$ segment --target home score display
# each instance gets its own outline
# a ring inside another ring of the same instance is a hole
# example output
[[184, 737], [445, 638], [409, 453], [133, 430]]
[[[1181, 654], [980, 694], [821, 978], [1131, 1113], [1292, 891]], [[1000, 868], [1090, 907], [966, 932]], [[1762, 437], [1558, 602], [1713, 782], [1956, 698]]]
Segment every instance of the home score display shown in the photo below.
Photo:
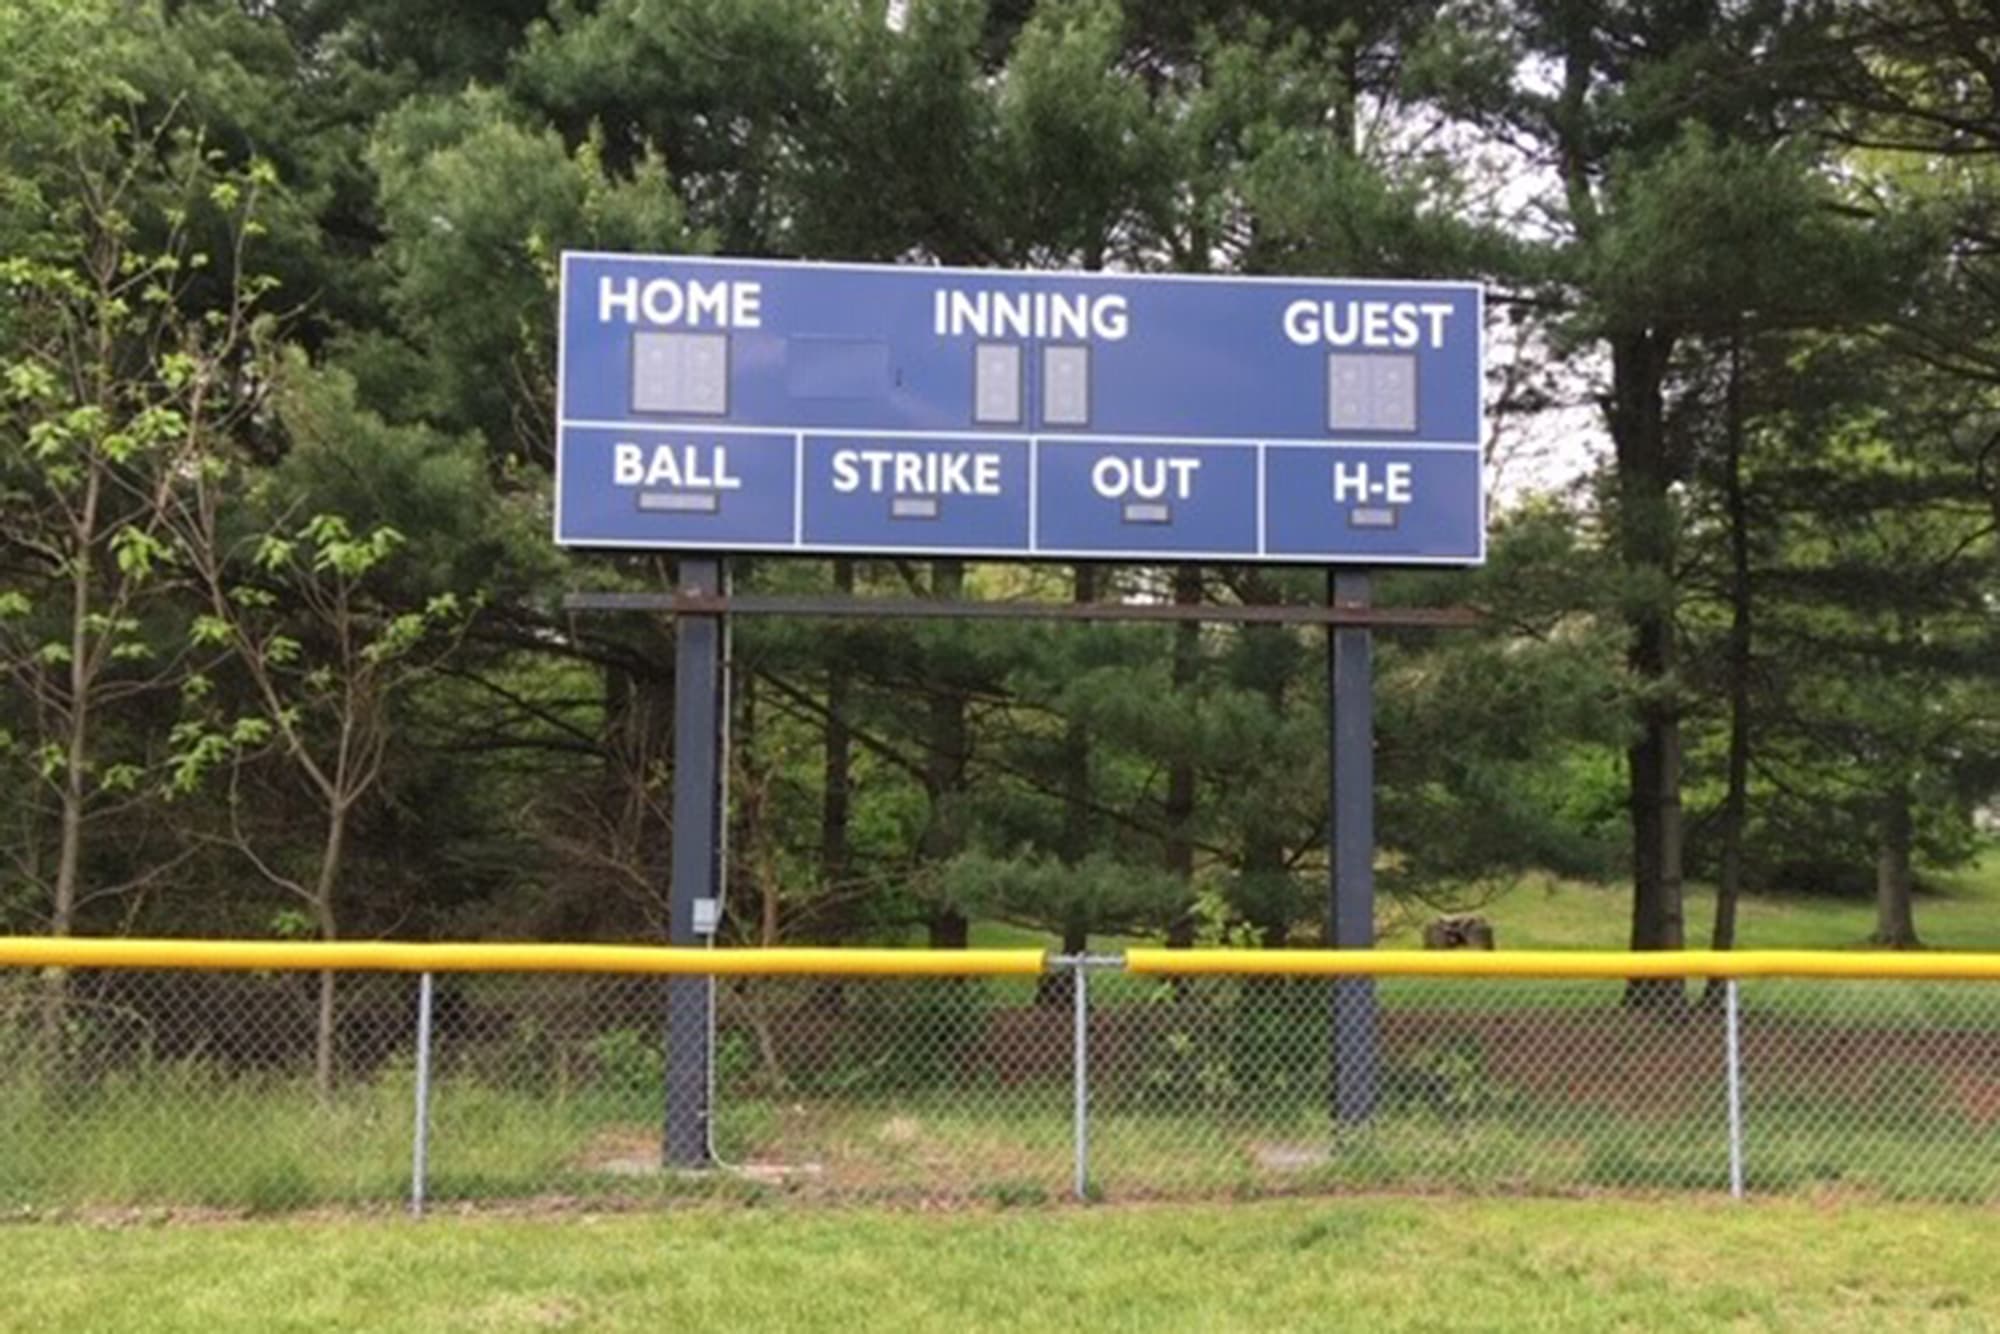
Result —
[[1030, 272], [566, 253], [562, 260], [555, 537], [563, 545], [677, 550], [1388, 565], [1477, 563], [1484, 558], [1480, 288], [1471, 284]]

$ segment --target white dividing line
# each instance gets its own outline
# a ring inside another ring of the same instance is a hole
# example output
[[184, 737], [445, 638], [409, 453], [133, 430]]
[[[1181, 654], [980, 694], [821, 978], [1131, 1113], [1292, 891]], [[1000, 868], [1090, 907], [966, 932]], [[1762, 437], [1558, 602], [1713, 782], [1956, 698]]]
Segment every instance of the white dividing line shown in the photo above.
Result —
[[1039, 438], [1031, 437], [1029, 441], [1028, 460], [1028, 531], [1027, 546], [1030, 553], [1037, 553], [1038, 543], [1038, 522], [1040, 499], [1038, 482]]
[[799, 432], [794, 435], [794, 486], [793, 545], [802, 545], [804, 541], [803, 527], [804, 513], [804, 474], [805, 468], [804, 445], [804, 432]]
[[803, 551], [795, 542], [701, 541], [676, 537], [670, 540], [572, 539], [559, 545], [581, 549], [659, 550], [672, 549], [719, 552], [789, 552], [810, 555], [830, 554], [888, 558], [899, 556], [1027, 561], [1040, 559], [1101, 561], [1150, 564], [1199, 562], [1238, 563], [1255, 558], [1288, 565], [1354, 565], [1385, 568], [1428, 565], [1464, 567], [1478, 563], [1474, 554], [1420, 555], [1397, 553], [1301, 553], [1269, 552], [1261, 556], [1248, 550], [1134, 550], [960, 546], [936, 544], [894, 545], [884, 542], [862, 544], [815, 541]]
[[557, 303], [558, 361], [556, 384], [558, 427], [554, 472], [552, 526], [553, 541], [560, 546], [564, 541], [562, 526], [563, 466], [562, 415], [567, 406], [565, 398], [567, 349], [568, 340], [564, 333], [563, 324], [568, 306], [567, 297], [570, 256], [565, 252], [559, 266], [559, 286]]
[[748, 434], [782, 435], [794, 432], [832, 438], [1010, 442], [1026, 444], [1033, 438], [1055, 443], [1213, 447], [1347, 448], [1480, 453], [1477, 443], [1440, 441], [1363, 440], [1275, 437], [1202, 437], [1147, 434], [1069, 434], [1030, 436], [1014, 433], [941, 430], [829, 428], [806, 426], [757, 426], [692, 422], [662, 422], [590, 419], [564, 419], [561, 427], [632, 432]]
[[754, 260], [723, 256], [660, 255], [568, 250], [561, 253], [565, 261], [571, 258], [666, 267], [684, 265], [764, 271], [815, 270], [890, 273], [916, 278], [934, 275], [966, 274], [993, 281], [1033, 283], [1048, 280], [1151, 285], [1230, 285], [1285, 286], [1311, 290], [1348, 288], [1438, 290], [1484, 298], [1482, 283], [1428, 279], [1393, 279], [1271, 275], [1206, 274], [1069, 270], [1059, 269], [1007, 270], [962, 266], [895, 264], [809, 260]]
[[1256, 549], [1259, 556], [1265, 555], [1267, 547], [1267, 502], [1268, 496], [1266, 467], [1267, 453], [1265, 445], [1260, 442], [1256, 447]]

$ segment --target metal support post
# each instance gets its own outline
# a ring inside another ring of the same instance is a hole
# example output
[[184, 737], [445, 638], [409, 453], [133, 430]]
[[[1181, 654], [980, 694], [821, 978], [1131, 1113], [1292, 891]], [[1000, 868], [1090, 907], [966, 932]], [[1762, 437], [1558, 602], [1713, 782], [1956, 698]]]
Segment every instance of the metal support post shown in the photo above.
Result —
[[1074, 1195], [1080, 1201], [1089, 1199], [1089, 1174], [1088, 973], [1084, 958], [1079, 956], [1069, 961], [1073, 980], [1073, 1089]]
[[[1369, 627], [1337, 625], [1330, 630], [1328, 705], [1331, 785], [1329, 823], [1331, 880], [1325, 939], [1336, 949], [1366, 949], [1374, 946], [1374, 790], [1372, 644]], [[1332, 981], [1332, 1116], [1338, 1125], [1363, 1123], [1373, 1115], [1378, 1099], [1378, 1015], [1374, 982], [1371, 978], [1343, 977]], [[1366, 571], [1333, 570], [1328, 578], [1330, 603], [1339, 610], [1367, 610], [1371, 599], [1370, 576]]]
[[1725, 1035], [1730, 1195], [1740, 1201], [1745, 1195], [1745, 1178], [1739, 999], [1737, 978], [1725, 979]]
[[411, 1189], [409, 1210], [412, 1217], [421, 1217], [425, 1209], [427, 1183], [432, 1039], [434, 998], [433, 975], [425, 971], [419, 977], [415, 1064], [414, 1118]]
[[[724, 709], [728, 708], [723, 666], [724, 627], [720, 615], [683, 615], [676, 623], [674, 726], [673, 835], [669, 915], [670, 942], [676, 946], [694, 946], [704, 938], [697, 928], [698, 906], [710, 910], [720, 900]], [[667, 979], [666, 1098], [662, 1161], [668, 1169], [709, 1167], [710, 1076], [713, 1038], [709, 1016], [708, 980], [697, 975]], [[678, 572], [678, 589], [687, 596], [716, 598], [724, 594], [722, 562], [711, 559], [682, 559]]]

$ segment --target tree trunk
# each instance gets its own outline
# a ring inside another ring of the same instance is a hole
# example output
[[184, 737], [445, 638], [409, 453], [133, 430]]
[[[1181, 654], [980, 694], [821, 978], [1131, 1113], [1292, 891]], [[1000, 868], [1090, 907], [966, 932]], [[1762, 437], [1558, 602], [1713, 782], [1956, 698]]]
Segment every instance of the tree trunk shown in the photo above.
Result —
[[[336, 972], [327, 969], [318, 975], [318, 985], [315, 1030], [315, 1092], [322, 1103], [331, 1102], [334, 1074], [334, 1046], [336, 1027]], [[334, 937], [323, 935], [323, 939], [330, 940]]]
[[[1170, 948], [1189, 948], [1195, 943], [1196, 925], [1193, 879], [1194, 862], [1193, 825], [1197, 775], [1192, 757], [1177, 754], [1169, 767], [1164, 815], [1168, 834], [1164, 851], [1165, 868], [1180, 882], [1182, 899], [1169, 920], [1165, 943]], [[1201, 628], [1196, 622], [1177, 623], [1173, 632], [1172, 685], [1176, 707], [1185, 713], [1193, 710], [1192, 691], [1199, 671]], [[1199, 566], [1183, 565], [1176, 568], [1173, 586], [1175, 604], [1186, 606], [1202, 602], [1202, 584]]]
[[[1064, 798], [1063, 820], [1057, 854], [1064, 866], [1075, 869], [1088, 855], [1091, 829], [1089, 804], [1091, 747], [1087, 728], [1073, 715], [1066, 721], [1061, 761]], [[1079, 955], [1087, 951], [1090, 920], [1079, 886], [1073, 886], [1062, 924], [1062, 954]], [[1068, 1005], [1073, 989], [1072, 971], [1045, 973], [1037, 985], [1037, 1003], [1047, 1005]], [[1087, 565], [1074, 566], [1073, 601], [1080, 605], [1096, 599], [1098, 586], [1097, 569]]]
[[[65, 755], [66, 770], [61, 792], [59, 842], [54, 891], [48, 933], [55, 938], [67, 938], [74, 933], [80, 869], [84, 804], [88, 793], [83, 782], [88, 755], [86, 743], [86, 696], [79, 692], [72, 696], [69, 743]], [[69, 992], [69, 969], [49, 968], [42, 971], [41, 1030], [44, 1053], [52, 1056], [60, 1051], [67, 1018]]]
[[65, 771], [61, 794], [59, 844], [49, 934], [59, 939], [74, 934], [79, 884], [84, 811], [87, 794], [85, 775], [88, 759], [85, 699], [79, 695], [73, 697], [69, 742], [65, 751]]
[[1883, 794], [1877, 869], [1877, 919], [1873, 942], [1896, 949], [1913, 948], [1919, 944], [1913, 921], [1913, 881], [1912, 860], [1913, 826], [1910, 795], [1907, 785], [1898, 783]]
[[[1056, 1007], [1068, 1006], [1071, 1002], [1074, 984], [1074, 971], [1066, 969], [1045, 972], [1038, 977], [1034, 1003], [1039, 1006]], [[1060, 953], [1072, 957], [1084, 954], [1088, 950], [1089, 921], [1080, 910], [1070, 912], [1062, 923]]]
[[[819, 936], [836, 944], [849, 936], [852, 914], [846, 894], [850, 867], [852, 736], [848, 720], [852, 698], [852, 676], [846, 659], [844, 641], [830, 640], [826, 682], [826, 715], [822, 740], [822, 789], [819, 870], [821, 894], [826, 895]], [[833, 1013], [845, 1010], [845, 988], [843, 978], [826, 978], [814, 989], [814, 1005]], [[855, 586], [853, 561], [837, 558], [833, 563], [833, 587], [841, 596], [851, 596]]]
[[[1639, 736], [1628, 750], [1628, 811], [1632, 832], [1634, 893], [1630, 943], [1634, 949], [1677, 949], [1683, 944], [1679, 710], [1672, 693], [1673, 641], [1673, 521], [1670, 493], [1672, 478], [1665, 428], [1664, 386], [1675, 334], [1665, 328], [1627, 325], [1609, 332], [1612, 375], [1608, 422], [1614, 445], [1616, 484], [1616, 540], [1625, 581], [1625, 617], [1630, 635], [1627, 665], [1634, 679]], [[1553, 111], [1558, 162], [1571, 219], [1581, 241], [1591, 245], [1602, 229], [1592, 164], [1602, 160], [1603, 143], [1591, 131], [1588, 108], [1596, 71], [1596, 21], [1589, 6], [1561, 11], [1562, 81]], [[1629, 981], [1627, 1003], [1678, 1008], [1686, 995], [1681, 981]]]
[[[1290, 939], [1292, 898], [1287, 881], [1289, 877], [1282, 834], [1264, 809], [1247, 810], [1242, 835], [1242, 876], [1249, 893], [1240, 905], [1256, 930], [1259, 947], [1270, 950], [1286, 949]], [[1263, 645], [1254, 656], [1256, 667], [1250, 684], [1261, 690], [1274, 717], [1284, 714], [1287, 677], [1283, 654], [1287, 633], [1281, 626], [1252, 626], [1243, 628], [1246, 643]], [[1291, 980], [1274, 975], [1245, 978], [1242, 984], [1244, 1014], [1251, 1016], [1279, 1016], [1287, 1012], [1285, 999]], [[1267, 1068], [1281, 1057], [1268, 1024], [1251, 1021], [1248, 1032], [1236, 1041], [1247, 1069]], [[1276, 601], [1260, 578], [1246, 582], [1244, 601], [1260, 605]]]
[[[962, 831], [956, 801], [964, 786], [968, 756], [965, 693], [957, 682], [938, 680], [930, 703], [928, 751], [925, 764], [925, 784], [930, 800], [929, 818], [919, 844], [924, 862], [934, 865], [947, 861], [961, 849]], [[957, 908], [942, 904], [933, 909], [928, 925], [931, 948], [965, 949], [969, 938], [969, 921]], [[963, 589], [963, 563], [952, 559], [933, 562], [932, 595], [944, 601], [959, 598]]]
[[722, 921], [737, 921], [739, 911], [754, 909], [760, 932], [768, 906], [759, 871], [763, 825], [763, 800], [767, 779], [757, 755], [757, 734], [759, 723], [755, 674], [746, 670], [729, 694], [724, 707], [733, 711], [733, 717], [726, 723], [728, 743], [723, 763], [731, 766], [727, 790], [733, 795], [727, 804], [729, 826], [723, 843], [721, 877]]
[[[1260, 943], [1269, 948], [1283, 948], [1290, 938], [1293, 907], [1282, 827], [1271, 812], [1253, 803], [1245, 809], [1241, 832], [1242, 876], [1245, 892], [1238, 905], [1258, 932]], [[1260, 692], [1273, 719], [1284, 716], [1286, 708], [1286, 691], [1292, 675], [1293, 643], [1283, 626], [1247, 625], [1240, 631], [1245, 649], [1252, 649], [1240, 661], [1238, 685]], [[1245, 580], [1243, 598], [1247, 605], [1270, 605], [1277, 601], [1274, 590], [1257, 574]]]
[[[1627, 659], [1638, 698], [1639, 735], [1628, 751], [1629, 809], [1633, 838], [1634, 896], [1630, 946], [1635, 950], [1675, 950], [1684, 947], [1680, 716], [1674, 691], [1673, 522], [1669, 493], [1672, 477], [1665, 440], [1663, 387], [1671, 341], [1664, 333], [1625, 333], [1613, 338], [1613, 385], [1611, 421], [1618, 470], [1618, 541], [1628, 587], [1626, 617], [1632, 635]], [[1684, 985], [1676, 979], [1635, 980], [1628, 985], [1628, 1001], [1645, 1006], [1675, 1007], [1684, 1000]]]
[[[1726, 651], [1729, 722], [1726, 789], [1722, 815], [1722, 852], [1711, 944], [1718, 951], [1736, 947], [1737, 912], [1743, 878], [1743, 846], [1747, 813], [1747, 778], [1750, 748], [1750, 687], [1752, 627], [1748, 524], [1742, 477], [1743, 420], [1741, 398], [1741, 335], [1731, 343], [1728, 389], [1725, 501], [1729, 526], [1731, 622]], [[1721, 982], [1711, 978], [1704, 999], [1714, 1003], [1721, 996]]]
[[[1058, 856], [1065, 865], [1076, 866], [1087, 856], [1091, 830], [1089, 810], [1091, 746], [1087, 728], [1073, 716], [1066, 720], [1062, 754], [1064, 809]], [[1080, 605], [1096, 600], [1098, 586], [1097, 573], [1092, 567], [1080, 565], [1075, 568], [1073, 601]]]
[[[329, 812], [327, 831], [314, 890], [313, 909], [319, 938], [327, 943], [338, 939], [337, 920], [334, 898], [344, 851], [346, 808], [336, 799]], [[323, 1103], [331, 1101], [335, 1071], [336, 1007], [336, 973], [327, 969], [319, 974], [316, 1012], [314, 1058], [315, 1091]]]
[[[760, 840], [754, 861], [750, 863], [755, 878], [760, 909], [757, 942], [762, 949], [775, 947], [781, 944], [784, 924], [781, 874], [769, 844]], [[760, 812], [759, 823], [761, 828], [762, 816]]]
[[[86, 800], [91, 696], [92, 688], [90, 654], [92, 550], [101, 491], [101, 470], [92, 463], [87, 476], [82, 510], [73, 533], [75, 544], [71, 566], [67, 727], [59, 819], [59, 840], [49, 935], [63, 939], [73, 934], [81, 870], [81, 851]], [[42, 1039], [46, 1054], [58, 1053], [67, 1016], [69, 971], [54, 967], [43, 972]]]
[[1331, 59], [1339, 82], [1334, 92], [1335, 101], [1332, 110], [1332, 131], [1337, 151], [1345, 158], [1357, 158], [1359, 151], [1359, 95], [1361, 46], [1358, 29], [1351, 20], [1338, 28], [1333, 40]]
[[[848, 874], [852, 741], [847, 719], [851, 704], [852, 678], [844, 656], [836, 649], [829, 661], [827, 676], [827, 714], [823, 739], [823, 774], [821, 820], [820, 872], [823, 891], [839, 896]], [[834, 561], [834, 587], [843, 596], [851, 595], [854, 587], [853, 562], [846, 560]]]
[[[672, 842], [663, 791], [672, 753], [673, 684], [671, 651], [661, 655], [662, 668], [655, 672], [634, 672], [621, 665], [607, 663], [603, 669], [605, 708], [601, 729], [603, 758], [600, 793], [602, 836], [615, 865], [630, 868], [632, 885], [664, 886], [669, 878], [667, 864]], [[585, 885], [586, 898], [565, 895], [560, 907], [562, 920], [585, 923], [601, 920], [607, 902]], [[664, 939], [668, 913], [664, 891], [641, 893], [641, 910], [651, 920], [653, 933]]]
[[927, 943], [930, 949], [966, 949], [969, 942], [969, 920], [965, 915], [951, 907], [941, 907], [933, 910], [927, 922]]

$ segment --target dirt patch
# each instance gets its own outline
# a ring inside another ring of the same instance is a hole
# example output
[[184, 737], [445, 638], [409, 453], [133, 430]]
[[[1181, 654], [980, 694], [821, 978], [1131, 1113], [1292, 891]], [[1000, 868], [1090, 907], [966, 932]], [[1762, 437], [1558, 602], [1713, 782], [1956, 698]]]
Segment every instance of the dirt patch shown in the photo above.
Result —
[[[1723, 1091], [1725, 1034], [1720, 1016], [1698, 1013], [1669, 1019], [1620, 1009], [1578, 1013], [1396, 1014], [1385, 1022], [1385, 1056], [1421, 1068], [1426, 1053], [1460, 1051], [1472, 1055], [1483, 1078], [1533, 1096], [1640, 1117], [1679, 1115], [1717, 1103]], [[1743, 1031], [1743, 1060], [1752, 1099], [1811, 1102], [1825, 1105], [1874, 1106], [1888, 1097], [1925, 1102], [1983, 1124], [2000, 1116], [2000, 1034], [1955, 1030], [1849, 1026], [1753, 1015]]]
[[[1677, 1116], [1720, 1099], [1725, 1074], [1723, 1018], [1699, 1007], [1668, 1016], [1610, 1005], [1584, 1009], [1384, 1010], [1381, 1054], [1392, 1093], [1445, 1097], [1496, 1090], [1641, 1118]], [[1858, 1026], [1752, 1012], [1744, 1019], [1743, 1054], [1753, 1100], [1795, 1099], [1879, 1106], [1885, 1096], [1917, 1099], [1981, 1125], [2000, 1120], [2000, 1033], [1926, 1027]], [[1324, 1079], [1327, 988], [1295, 986], [1252, 995], [1103, 1006], [1088, 1021], [1093, 1085], [1107, 1100], [1203, 1075], [1316, 1081]], [[1024, 1003], [953, 1015], [950, 1043], [926, 1049], [913, 1030], [888, 1029], [862, 1013], [834, 1014], [809, 1005], [767, 1009], [762, 1017], [771, 1060], [793, 1079], [823, 1077], [830, 1071], [918, 1072], [930, 1088], [1011, 1088], [1063, 1083], [1071, 1076], [1072, 1015], [1062, 1008]], [[885, 1129], [885, 1142], [918, 1138], [906, 1129]], [[765, 1071], [751, 1077], [746, 1093], [759, 1094]]]

